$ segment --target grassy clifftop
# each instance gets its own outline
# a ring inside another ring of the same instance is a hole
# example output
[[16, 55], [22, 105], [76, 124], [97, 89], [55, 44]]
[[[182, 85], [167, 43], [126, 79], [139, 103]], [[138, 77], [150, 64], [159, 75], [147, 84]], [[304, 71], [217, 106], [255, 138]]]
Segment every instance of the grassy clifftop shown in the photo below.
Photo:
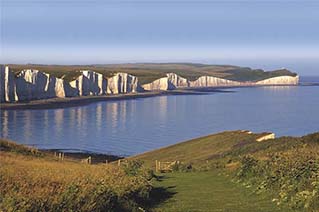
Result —
[[22, 65], [11, 64], [10, 66], [15, 73], [19, 72], [23, 69], [35, 69], [52, 74], [57, 77], [65, 79], [69, 81], [75, 78], [79, 74], [78, 70], [92, 70], [100, 73], [107, 77], [109, 77], [118, 72], [125, 72], [137, 76], [142, 84], [148, 83], [162, 77], [166, 77], [166, 73], [175, 73], [190, 80], [195, 80], [201, 76], [207, 75], [208, 76], [212, 76], [239, 81], [256, 81], [278, 76], [288, 75], [289, 76], [296, 76], [296, 74], [290, 71], [285, 69], [267, 72], [259, 69], [255, 70], [250, 68], [228, 65], [209, 65], [203, 64], [181, 63], [140, 63], [136, 64], [121, 64], [99, 65], [72, 65], [68, 66], [60, 65], [38, 65], [34, 64]]

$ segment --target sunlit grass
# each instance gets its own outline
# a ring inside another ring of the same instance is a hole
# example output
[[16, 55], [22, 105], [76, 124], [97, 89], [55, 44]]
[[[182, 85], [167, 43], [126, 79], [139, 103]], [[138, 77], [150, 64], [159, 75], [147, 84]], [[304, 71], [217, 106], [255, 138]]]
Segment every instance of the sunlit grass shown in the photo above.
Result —
[[35, 157], [32, 155], [24, 155], [15, 151], [0, 151], [1, 162], [0, 171], [0, 211], [93, 211], [129, 211], [138, 206], [134, 199], [148, 192], [150, 188], [148, 181], [140, 176], [129, 176], [121, 169], [115, 166], [105, 164], [95, 165], [91, 165], [68, 161], [58, 161], [54, 158], [45, 155], [41, 157]]

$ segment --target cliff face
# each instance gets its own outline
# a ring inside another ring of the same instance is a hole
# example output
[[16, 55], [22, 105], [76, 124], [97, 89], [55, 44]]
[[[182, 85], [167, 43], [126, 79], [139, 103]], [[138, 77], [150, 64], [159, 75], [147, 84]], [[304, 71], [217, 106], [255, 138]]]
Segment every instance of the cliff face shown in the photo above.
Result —
[[205, 87], [234, 86], [238, 86], [242, 84], [242, 83], [234, 81], [219, 78], [210, 76], [203, 76], [194, 81], [187, 80], [187, 79], [177, 75], [173, 73], [168, 73], [167, 76], [156, 80], [150, 83], [143, 85], [142, 85], [145, 90], [172, 90], [177, 88], [198, 87]]
[[111, 77], [106, 79], [102, 74], [94, 72], [95, 71], [85, 70], [81, 71], [81, 75], [71, 82], [67, 82], [62, 79], [58, 78], [46, 73], [35, 70], [27, 69], [29, 70], [22, 70], [17, 76], [12, 72], [10, 71], [8, 66], [0, 66], [0, 88], [1, 102], [7, 102], [26, 101], [38, 99], [43, 99], [59, 97], [59, 98], [79, 96], [115, 94], [135, 92], [141, 91], [143, 90], [139, 84], [137, 77], [124, 73], [118, 73]]
[[94, 95], [99, 95], [114, 94], [127, 93], [141, 91], [139, 86], [137, 77], [130, 75], [126, 73], [118, 73], [113, 76], [109, 78], [105, 79], [103, 75], [99, 73], [93, 71], [87, 70], [85, 71], [81, 71], [81, 75], [75, 80], [70, 82], [70, 86], [78, 91], [77, 95], [81, 96]]
[[64, 84], [63, 80], [55, 77], [49, 74], [44, 73], [37, 70], [32, 70], [24, 70], [20, 72], [17, 76], [15, 80], [16, 92], [19, 101], [25, 101], [33, 99], [44, 99], [48, 98], [61, 97], [61, 98], [65, 97], [65, 93]]
[[172, 90], [177, 88], [194, 87], [212, 87], [241, 86], [245, 86], [268, 85], [297, 85], [299, 82], [299, 76], [283, 76], [275, 77], [267, 79], [261, 81], [253, 82], [248, 81], [246, 82], [241, 82], [230, 80], [215, 77], [211, 76], [200, 76], [197, 80], [193, 81], [188, 80], [173, 73], [169, 73], [167, 76], [156, 80], [150, 83], [141, 86], [146, 90]]
[[191, 81], [174, 73], [169, 73], [164, 77], [147, 84], [140, 86], [138, 78], [126, 73], [118, 73], [111, 77], [105, 78], [102, 74], [89, 70], [79, 71], [82, 73], [76, 79], [70, 82], [67, 82], [62, 79], [58, 78], [46, 73], [31, 69], [23, 70], [17, 75], [10, 71], [8, 66], [0, 66], [0, 88], [1, 102], [6, 102], [27, 101], [37, 99], [43, 99], [59, 97], [60, 98], [78, 96], [116, 94], [137, 92], [145, 90], [172, 90], [177, 88], [198, 87], [211, 87], [234, 86], [275, 85], [297, 85], [299, 81], [299, 76], [285, 76], [275, 77], [256, 82], [240, 82], [209, 76], [200, 76], [196, 81]]
[[189, 87], [189, 83], [187, 79], [177, 75], [178, 74], [172, 73], [168, 73], [167, 76], [156, 80], [150, 83], [142, 85], [142, 87], [146, 90], [172, 90], [180, 87]]
[[112, 77], [107, 79], [107, 88], [106, 93], [109, 94], [115, 94], [126, 93], [142, 91], [143, 90], [139, 84], [138, 82], [138, 78], [129, 74], [125, 73], [118, 73]]
[[75, 92], [69, 92], [71, 96], [78, 96], [97, 95], [101, 95], [105, 94], [107, 83], [106, 79], [104, 79], [103, 75], [89, 70], [85, 70], [80, 72], [82, 73], [81, 74], [77, 79], [70, 82], [70, 86], [73, 88]]
[[13, 102], [18, 100], [18, 98], [16, 92], [16, 86], [14, 73], [11, 72], [7, 66], [0, 66], [0, 91], [1, 99], [0, 97], [1, 102]]
[[296, 76], [283, 76], [275, 77], [271, 78], [256, 82], [257, 85], [297, 85], [299, 82], [299, 77], [298, 75]]
[[230, 86], [238, 86], [242, 84], [242, 83], [234, 81], [223, 79], [215, 77], [209, 76], [203, 76], [194, 81], [189, 81], [190, 87], [213, 87]]

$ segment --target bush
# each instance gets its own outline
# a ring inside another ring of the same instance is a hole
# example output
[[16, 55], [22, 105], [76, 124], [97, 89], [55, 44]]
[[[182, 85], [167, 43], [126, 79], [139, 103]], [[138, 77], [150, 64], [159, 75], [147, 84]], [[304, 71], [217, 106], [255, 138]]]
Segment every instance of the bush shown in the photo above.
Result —
[[241, 166], [237, 171], [237, 177], [244, 183], [256, 186], [258, 192], [261, 192], [265, 190], [270, 190], [277, 194], [274, 200], [279, 204], [287, 204], [294, 209], [298, 210], [316, 211], [319, 207], [319, 160], [315, 155], [307, 154], [298, 151], [294, 150], [287, 153], [278, 153], [270, 155], [269, 159], [259, 160], [251, 156], [244, 156], [241, 161]]

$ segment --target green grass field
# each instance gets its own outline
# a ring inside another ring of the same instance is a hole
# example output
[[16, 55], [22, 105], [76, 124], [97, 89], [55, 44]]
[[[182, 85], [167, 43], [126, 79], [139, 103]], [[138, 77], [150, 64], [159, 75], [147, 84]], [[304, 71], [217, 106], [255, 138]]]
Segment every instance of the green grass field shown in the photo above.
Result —
[[[139, 160], [144, 161], [145, 165], [154, 169], [156, 160], [164, 162], [169, 162], [180, 161], [182, 165], [173, 165], [172, 170], [183, 173], [168, 175], [168, 180], [163, 180], [159, 185], [167, 186], [170, 184], [177, 186], [175, 192], [178, 192], [175, 196], [177, 202], [182, 201], [184, 205], [192, 204], [184, 208], [205, 206], [205, 203], [189, 202], [188, 196], [192, 194], [200, 199], [211, 194], [201, 193], [201, 185], [205, 188], [211, 186], [212, 196], [214, 188], [225, 193], [221, 193], [221, 198], [228, 198], [229, 193], [236, 193], [235, 190], [231, 192], [225, 187], [222, 184], [227, 185], [230, 181], [212, 174], [212, 179], [217, 177], [219, 181], [224, 183], [218, 185], [214, 185], [212, 181], [205, 177], [206, 171], [211, 172], [220, 172], [229, 175], [232, 180], [240, 187], [251, 187], [255, 194], [270, 195], [268, 199], [269, 203], [273, 200], [273, 205], [277, 204], [298, 211], [307, 211], [314, 212], [319, 210], [319, 132], [301, 137], [283, 137], [257, 142], [256, 139], [266, 134], [250, 134], [240, 131], [232, 131], [220, 133], [199, 138], [166, 147], [129, 158], [132, 160]], [[245, 201], [250, 202], [250, 197], [240, 188], [237, 193], [243, 194]], [[168, 209], [175, 206], [168, 201], [163, 207]], [[226, 202], [236, 205], [239, 203], [230, 198]], [[232, 209], [227, 207], [220, 210], [230, 210], [237, 211], [237, 207]], [[189, 181], [189, 185], [182, 183]], [[250, 211], [249, 207], [243, 210]], [[187, 175], [189, 171], [194, 173]], [[196, 194], [197, 189], [199, 193]]]
[[[213, 171], [209, 171], [205, 172], [175, 173], [164, 174], [160, 181], [156, 182], [154, 187], [166, 194], [162, 196], [162, 202], [157, 205], [153, 210], [157, 212], [188, 212], [203, 211], [219, 212], [223, 211], [228, 212], [278, 212], [280, 211], [285, 212], [292, 211], [286, 208], [280, 208], [271, 201], [271, 195], [263, 194], [256, 195], [252, 189], [246, 188], [238, 184], [231, 182], [231, 178], [225, 176]], [[165, 200], [165, 195], [171, 197], [166, 199]]]

